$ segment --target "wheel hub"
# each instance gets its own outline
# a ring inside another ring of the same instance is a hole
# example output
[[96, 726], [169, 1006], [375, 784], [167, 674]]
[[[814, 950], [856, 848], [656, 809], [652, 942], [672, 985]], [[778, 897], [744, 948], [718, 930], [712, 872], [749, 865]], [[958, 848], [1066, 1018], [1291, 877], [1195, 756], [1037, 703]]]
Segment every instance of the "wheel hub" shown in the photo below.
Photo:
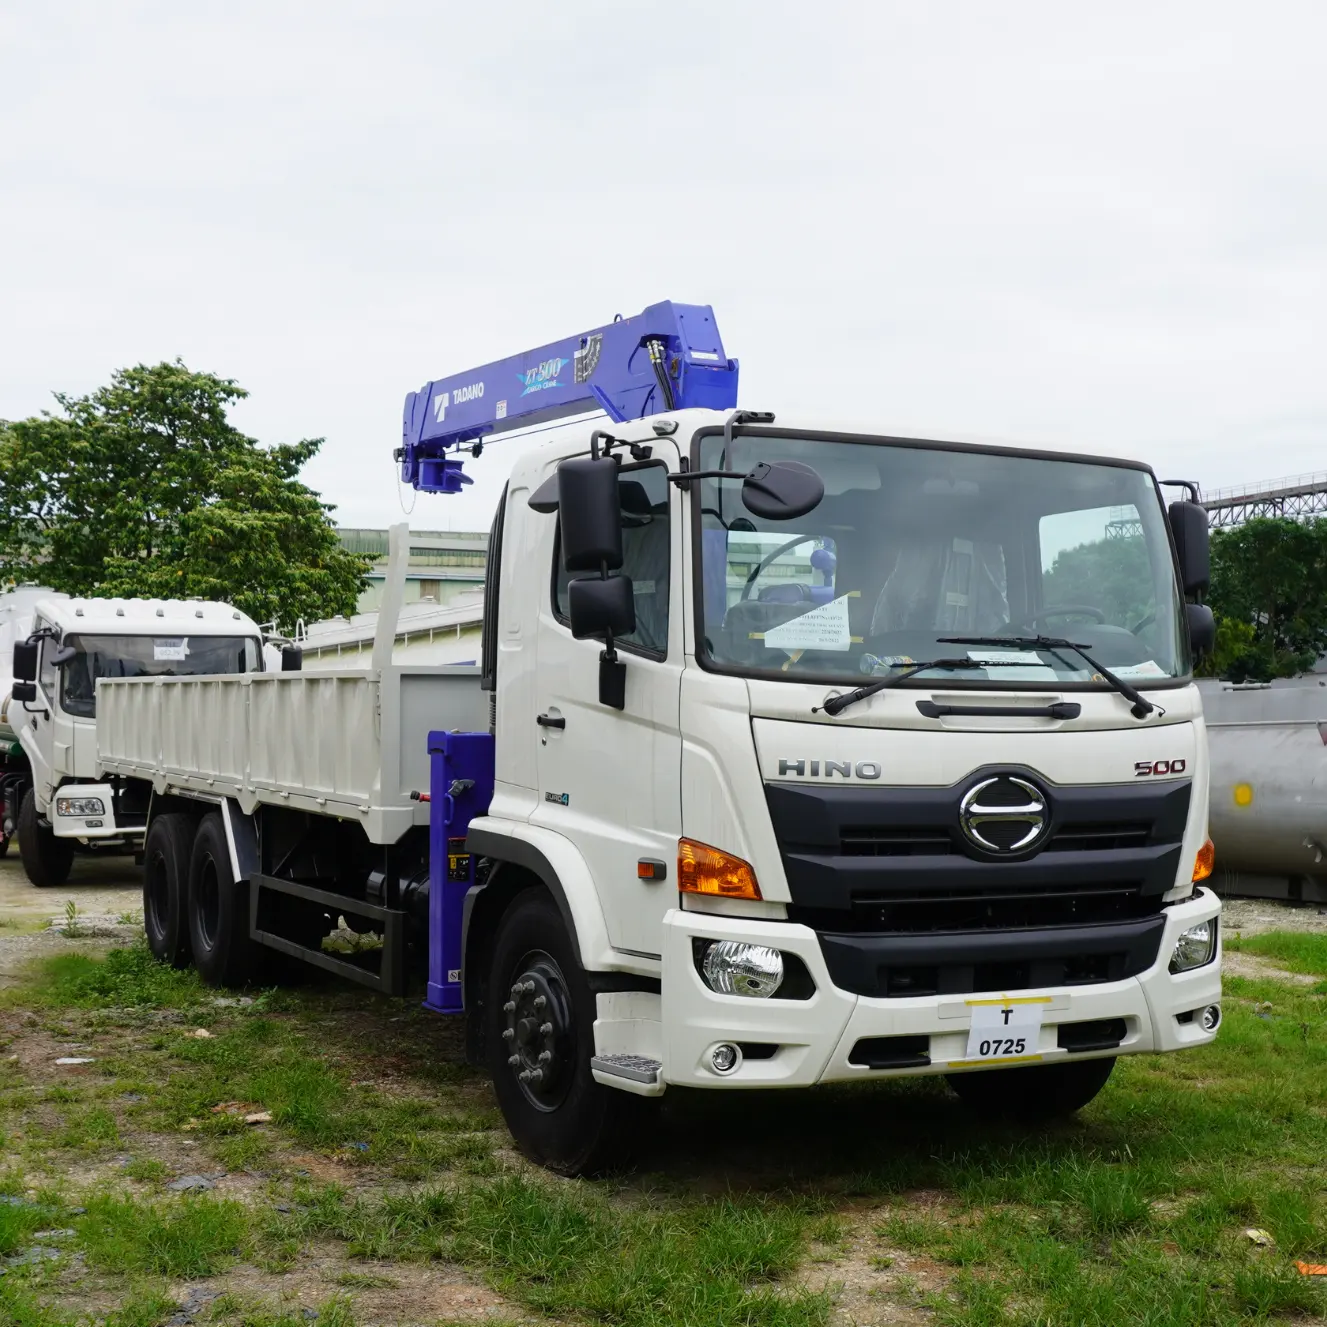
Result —
[[574, 1061], [574, 1027], [565, 980], [555, 960], [545, 953], [531, 953], [521, 960], [504, 1004], [505, 1026], [503, 1032], [508, 1064], [526, 1098], [540, 1110], [555, 1110], [567, 1093]]

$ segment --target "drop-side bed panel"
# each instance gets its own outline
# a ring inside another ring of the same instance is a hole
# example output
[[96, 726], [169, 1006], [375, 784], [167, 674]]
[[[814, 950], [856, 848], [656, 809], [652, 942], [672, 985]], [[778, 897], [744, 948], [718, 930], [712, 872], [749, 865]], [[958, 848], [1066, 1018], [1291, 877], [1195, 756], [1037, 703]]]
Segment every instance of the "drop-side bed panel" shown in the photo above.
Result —
[[410, 801], [410, 792], [428, 788], [427, 733], [432, 730], [488, 731], [488, 708], [476, 668], [452, 666], [391, 667], [380, 674], [373, 670], [187, 678], [101, 679], [97, 685], [98, 766], [101, 772], [149, 780], [157, 792], [186, 791], [235, 799], [247, 814], [260, 804], [280, 805], [360, 822], [372, 842], [393, 843], [413, 824], [428, 824], [428, 805]]

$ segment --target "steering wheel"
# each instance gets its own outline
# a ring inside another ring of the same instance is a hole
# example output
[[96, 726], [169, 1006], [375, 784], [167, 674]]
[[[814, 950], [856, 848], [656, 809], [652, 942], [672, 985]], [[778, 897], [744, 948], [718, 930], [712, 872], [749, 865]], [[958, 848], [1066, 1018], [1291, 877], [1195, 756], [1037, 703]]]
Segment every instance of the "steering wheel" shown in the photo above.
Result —
[[739, 598], [739, 603], [749, 599], [751, 589], [761, 573], [779, 557], [804, 543], [812, 542], [815, 536], [798, 536], [773, 550], [760, 560], [748, 575]]
[[1100, 625], [1106, 623], [1106, 614], [1101, 610], [1093, 606], [1083, 605], [1060, 605], [1027, 617], [1016, 625], [1020, 628], [1034, 628], [1046, 618], [1064, 616], [1088, 616]]

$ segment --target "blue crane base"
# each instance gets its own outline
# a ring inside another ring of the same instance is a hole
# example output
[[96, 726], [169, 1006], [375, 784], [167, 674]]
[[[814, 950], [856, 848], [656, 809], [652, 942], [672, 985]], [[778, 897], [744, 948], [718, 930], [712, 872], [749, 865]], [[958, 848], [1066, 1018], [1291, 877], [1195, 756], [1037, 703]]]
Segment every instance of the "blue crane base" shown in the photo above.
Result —
[[475, 884], [474, 857], [466, 851], [466, 836], [471, 820], [487, 813], [494, 789], [494, 740], [490, 733], [430, 732], [430, 820], [429, 975], [425, 1007], [438, 1013], [457, 1014], [464, 1011], [463, 968], [463, 931], [466, 897]]

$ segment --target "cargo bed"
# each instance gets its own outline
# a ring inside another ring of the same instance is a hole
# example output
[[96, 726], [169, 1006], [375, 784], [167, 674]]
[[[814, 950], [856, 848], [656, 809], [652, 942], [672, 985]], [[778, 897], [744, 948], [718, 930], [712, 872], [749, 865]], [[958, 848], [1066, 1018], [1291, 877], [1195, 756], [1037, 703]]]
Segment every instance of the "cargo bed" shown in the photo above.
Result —
[[428, 807], [409, 797], [429, 787], [428, 733], [432, 730], [488, 731], [488, 705], [477, 667], [389, 665], [385, 668], [312, 673], [295, 672], [203, 677], [98, 680], [97, 685], [97, 765], [102, 772], [150, 781], [157, 795], [182, 791], [236, 801], [246, 816], [262, 803], [358, 822], [372, 843], [393, 844], [412, 826], [428, 825]]

